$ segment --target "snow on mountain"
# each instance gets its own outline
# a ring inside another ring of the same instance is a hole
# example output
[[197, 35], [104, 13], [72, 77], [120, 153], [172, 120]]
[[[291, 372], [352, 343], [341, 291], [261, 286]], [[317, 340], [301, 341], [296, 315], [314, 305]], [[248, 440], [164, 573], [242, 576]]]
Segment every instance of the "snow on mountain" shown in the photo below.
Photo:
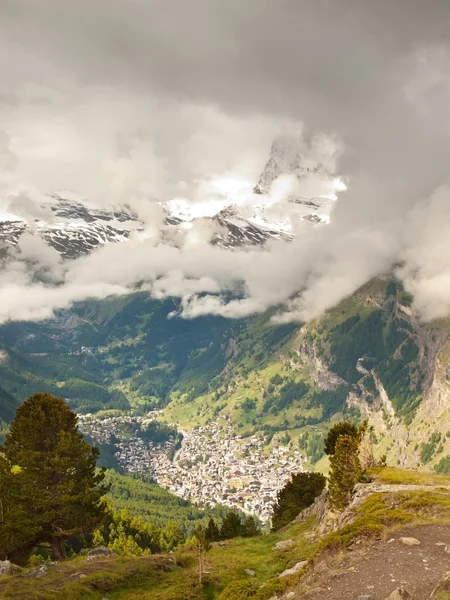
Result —
[[[165, 223], [164, 238], [170, 242], [172, 234], [181, 234], [193, 226], [195, 222], [205, 220], [214, 226], [213, 244], [228, 249], [247, 246], [262, 245], [271, 239], [289, 242], [293, 237], [293, 219], [327, 224], [336, 198], [335, 192], [346, 188], [341, 181], [333, 178], [319, 162], [304, 159], [297, 139], [279, 137], [272, 145], [270, 157], [252, 193], [242, 196], [230, 194], [213, 196], [202, 202], [191, 203], [184, 199], [174, 199], [162, 205], [165, 212]], [[51, 196], [42, 208], [46, 216], [39, 219], [4, 213], [0, 215], [0, 245], [7, 248], [16, 245], [24, 231], [39, 236], [66, 258], [76, 258], [108, 243], [127, 242], [131, 232], [144, 228], [136, 214], [127, 206], [114, 207], [110, 209], [92, 207], [71, 192], [61, 192]], [[292, 190], [291, 184], [288, 193], [279, 190], [282, 176], [287, 176], [296, 182]]]
[[48, 220], [34, 219], [24, 219], [19, 216], [6, 215], [0, 222], [0, 244], [6, 247], [16, 245], [23, 233], [27, 232], [33, 235], [37, 235], [54, 248], [65, 258], [74, 258], [90, 252], [97, 247], [106, 243], [127, 241], [131, 230], [140, 226], [137, 216], [127, 207], [121, 207], [110, 210], [92, 208], [88, 207], [77, 199], [64, 197], [54, 194], [46, 205], [51, 216]]
[[334, 178], [318, 158], [305, 158], [304, 153], [298, 139], [284, 136], [280, 136], [273, 142], [269, 159], [254, 189], [254, 194], [265, 195], [270, 193], [273, 185], [281, 175], [294, 175], [296, 182], [293, 192], [288, 195], [288, 202], [298, 206], [297, 213], [302, 219], [318, 223], [328, 223], [332, 209], [337, 198], [335, 191], [342, 191], [347, 189], [340, 179]]

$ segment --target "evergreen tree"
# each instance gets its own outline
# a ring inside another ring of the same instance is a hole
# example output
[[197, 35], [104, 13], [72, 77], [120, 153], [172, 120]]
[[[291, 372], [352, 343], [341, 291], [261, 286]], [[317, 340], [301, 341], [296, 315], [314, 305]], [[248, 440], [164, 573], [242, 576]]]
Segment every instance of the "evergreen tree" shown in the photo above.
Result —
[[232, 511], [228, 511], [223, 520], [220, 532], [221, 539], [230, 539], [242, 535], [242, 525], [240, 516], [236, 512]]
[[242, 528], [242, 533], [243, 537], [254, 537], [260, 534], [260, 530], [256, 518], [253, 516], [248, 516], [244, 521]]
[[[21, 500], [16, 484], [17, 478], [21, 476], [21, 469], [15, 468], [0, 454], [0, 560], [4, 560], [14, 555], [17, 561], [25, 562], [27, 557], [26, 554], [26, 549], [32, 546], [39, 530], [32, 513], [29, 509]], [[22, 557], [23, 552], [25, 556]]]
[[212, 542], [216, 541], [220, 539], [220, 530], [213, 518], [211, 517], [209, 520], [205, 533], [208, 540], [208, 541]]
[[286, 525], [296, 518], [301, 511], [313, 504], [316, 497], [322, 492], [325, 487], [326, 481], [325, 477], [320, 473], [313, 472], [311, 473], [297, 473], [292, 475], [291, 479], [277, 494], [277, 500], [273, 508], [272, 523], [272, 529], [275, 531]]
[[7, 510], [13, 510], [9, 502], [16, 503], [16, 510], [21, 511], [31, 527], [32, 535], [28, 533], [27, 542], [23, 542], [11, 551], [44, 542], [51, 542], [53, 558], [64, 559], [63, 541], [71, 537], [84, 537], [98, 526], [103, 517], [103, 507], [99, 501], [107, 490], [102, 484], [104, 476], [103, 470], [96, 472], [96, 466], [99, 450], [88, 445], [77, 430], [77, 417], [62, 399], [40, 393], [30, 398], [20, 406], [5, 438], [4, 446], [0, 449], [8, 466], [13, 468], [14, 477], [7, 476], [11, 487], [7, 500]]
[[359, 437], [340, 435], [337, 439], [334, 453], [330, 458], [329, 495], [329, 500], [331, 508], [338, 510], [342, 510], [348, 505], [351, 500], [353, 489], [355, 485], [361, 478], [362, 472], [359, 453]]
[[344, 421], [336, 424], [330, 429], [326, 438], [324, 447], [326, 455], [332, 456], [335, 452], [335, 448], [337, 440], [339, 436], [344, 435], [353, 437], [357, 438], [359, 435], [359, 431], [357, 427], [348, 421]]

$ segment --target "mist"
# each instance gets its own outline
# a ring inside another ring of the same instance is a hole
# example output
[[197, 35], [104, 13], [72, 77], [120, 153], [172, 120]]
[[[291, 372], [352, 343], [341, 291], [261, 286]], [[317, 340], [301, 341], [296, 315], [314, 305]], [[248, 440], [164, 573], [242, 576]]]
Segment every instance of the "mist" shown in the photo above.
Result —
[[[55, 0], [14, 0], [0, 5], [0, 208], [26, 218], [47, 218], [43, 202], [47, 195], [67, 189], [97, 206], [131, 205], [145, 225], [124, 244], [107, 245], [78, 260], [64, 261], [32, 235], [24, 238], [10, 254], [0, 275], [0, 320], [43, 319], [79, 300], [133, 292], [138, 284], [156, 298], [173, 296], [181, 299], [179, 316], [186, 318], [212, 313], [235, 319], [279, 306], [278, 321], [303, 321], [319, 316], [373, 277], [393, 270], [414, 297], [414, 307], [425, 321], [450, 314], [450, 119], [450, 13], [447, 0], [360, 1], [254, 0], [245, 1], [194, 0], [188, 6], [181, 0], [98, 0], [94, 3], [83, 0], [63, 7]], [[228, 251], [211, 245], [212, 226], [198, 221], [173, 245], [165, 241], [161, 202], [183, 201], [191, 205], [235, 201], [243, 210], [256, 201], [252, 190], [267, 161], [272, 141], [281, 134], [297, 138], [304, 165], [322, 163], [332, 178], [341, 178], [348, 189], [337, 196], [328, 226], [315, 226], [295, 218], [287, 198], [293, 190], [308, 193], [324, 184], [316, 177], [297, 182], [285, 178], [275, 183], [267, 200], [274, 215], [291, 219], [293, 242], [270, 242], [263, 248]]]

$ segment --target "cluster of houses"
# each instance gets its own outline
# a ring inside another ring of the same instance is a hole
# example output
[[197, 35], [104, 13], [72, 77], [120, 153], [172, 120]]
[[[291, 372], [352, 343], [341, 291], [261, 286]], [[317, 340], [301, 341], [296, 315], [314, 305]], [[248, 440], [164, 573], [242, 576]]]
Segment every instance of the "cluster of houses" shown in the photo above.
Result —
[[246, 438], [236, 435], [230, 425], [223, 426], [216, 422], [183, 433], [183, 441], [180, 449], [174, 454], [172, 449], [175, 441], [172, 436], [162, 444], [143, 439], [142, 432], [149, 421], [159, 417], [156, 411], [144, 417], [126, 415], [100, 419], [92, 415], [80, 415], [79, 428], [98, 444], [115, 444], [116, 456], [121, 467], [128, 472], [149, 472], [158, 484], [177, 495], [195, 502], [212, 506], [218, 503], [231, 508], [237, 508], [257, 516], [264, 522], [270, 518], [277, 493], [285, 484], [293, 473], [301, 471], [306, 458], [300, 451], [286, 446], [273, 446], [269, 453], [264, 446], [263, 434]]
[[257, 516], [264, 522], [270, 518], [277, 493], [285, 484], [293, 473], [301, 471], [306, 458], [297, 450], [292, 450], [286, 446], [273, 447], [270, 453], [265, 452], [263, 436], [255, 435], [249, 438], [245, 438], [235, 435], [231, 426], [222, 427], [216, 421], [208, 425], [184, 433], [182, 446], [172, 462], [165, 460], [152, 462], [154, 477], [160, 485], [185, 498], [213, 506], [218, 503], [230, 507], [235, 507]]
[[174, 436], [170, 436], [164, 443], [156, 443], [151, 440], [146, 439], [144, 434], [147, 424], [157, 418], [160, 412], [154, 411], [145, 416], [138, 416], [122, 415], [99, 419], [90, 413], [79, 416], [78, 428], [83, 434], [90, 436], [95, 444], [102, 445], [113, 445], [115, 450], [114, 454], [120, 467], [126, 472], [133, 473], [152, 472], [151, 464], [165, 460], [175, 442]]

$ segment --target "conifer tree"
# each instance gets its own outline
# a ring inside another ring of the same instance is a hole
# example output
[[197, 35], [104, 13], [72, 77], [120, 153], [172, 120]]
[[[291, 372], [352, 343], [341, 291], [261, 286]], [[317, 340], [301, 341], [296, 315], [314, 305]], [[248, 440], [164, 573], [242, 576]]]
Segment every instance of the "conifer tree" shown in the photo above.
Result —
[[205, 533], [206, 537], [207, 537], [208, 541], [212, 542], [216, 541], [220, 539], [220, 530], [213, 518], [211, 517], [209, 520]]
[[343, 421], [345, 422], [340, 422], [333, 426], [329, 431], [325, 440], [324, 449], [326, 454], [330, 456], [334, 455], [336, 443], [339, 436], [345, 435], [355, 437], [359, 437], [359, 431], [357, 427], [348, 421]]
[[337, 439], [334, 454], [330, 456], [329, 497], [330, 507], [336, 510], [343, 510], [350, 503], [354, 486], [361, 478], [362, 472], [359, 453], [359, 447], [360, 441], [359, 437], [344, 435], [340, 435]]
[[6, 476], [11, 487], [6, 501], [8, 510], [13, 510], [11, 502], [16, 505], [15, 510], [20, 511], [24, 518], [20, 527], [22, 540], [25, 535], [25, 522], [33, 533], [28, 535], [26, 545], [31, 546], [39, 542], [50, 542], [54, 559], [64, 559], [63, 541], [71, 536], [85, 537], [102, 521], [103, 509], [99, 501], [107, 489], [102, 484], [104, 477], [103, 470], [96, 472], [96, 466], [99, 450], [90, 446], [77, 430], [77, 417], [62, 399], [54, 397], [47, 393], [40, 393], [28, 399], [17, 410], [16, 416], [5, 438], [4, 447], [0, 449], [11, 475]]
[[277, 530], [291, 522], [301, 511], [310, 506], [325, 487], [326, 481], [325, 477], [321, 473], [313, 472], [311, 473], [299, 473], [293, 474], [291, 478], [277, 494], [277, 500], [273, 508], [272, 523], [272, 529]]
[[223, 520], [220, 532], [221, 539], [230, 539], [242, 535], [242, 525], [240, 516], [234, 511], [228, 511], [226, 515]]
[[244, 521], [242, 528], [242, 533], [243, 537], [253, 537], [259, 535], [260, 531], [257, 520], [254, 516], [248, 516]]

